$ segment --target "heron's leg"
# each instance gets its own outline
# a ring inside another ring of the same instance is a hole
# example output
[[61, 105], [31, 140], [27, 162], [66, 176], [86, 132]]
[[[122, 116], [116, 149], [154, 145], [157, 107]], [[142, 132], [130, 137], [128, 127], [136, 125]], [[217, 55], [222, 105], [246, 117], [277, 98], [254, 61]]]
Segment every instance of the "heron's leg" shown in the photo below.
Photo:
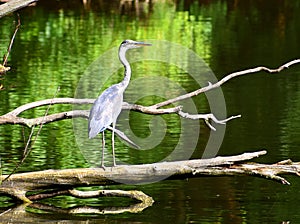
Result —
[[102, 133], [102, 153], [101, 166], [104, 170], [105, 169], [104, 162], [104, 153], [105, 143], [105, 139], [104, 130]]
[[114, 139], [115, 125], [117, 123], [113, 122], [112, 127], [113, 127], [112, 134], [112, 150], [113, 162], [113, 166], [116, 166], [115, 156], [114, 143]]

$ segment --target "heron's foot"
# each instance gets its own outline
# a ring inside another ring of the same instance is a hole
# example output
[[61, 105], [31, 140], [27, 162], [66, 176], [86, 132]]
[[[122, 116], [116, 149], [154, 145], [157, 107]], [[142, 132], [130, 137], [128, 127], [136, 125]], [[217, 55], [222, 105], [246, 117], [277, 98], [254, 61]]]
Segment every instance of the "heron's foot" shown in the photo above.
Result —
[[101, 164], [100, 168], [102, 168], [105, 172], [106, 168], [104, 165], [105, 164]]

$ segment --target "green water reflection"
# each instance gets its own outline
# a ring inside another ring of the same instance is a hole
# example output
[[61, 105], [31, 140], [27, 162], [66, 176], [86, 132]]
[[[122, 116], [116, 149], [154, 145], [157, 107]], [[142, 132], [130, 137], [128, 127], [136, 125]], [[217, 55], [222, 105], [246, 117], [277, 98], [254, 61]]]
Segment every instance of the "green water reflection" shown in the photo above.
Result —
[[[299, 57], [300, 19], [300, 1], [219, 1], [154, 1], [149, 4], [141, 1], [138, 7], [116, 1], [95, 1], [84, 7], [81, 2], [61, 1], [40, 1], [36, 7], [29, 7], [20, 12], [22, 25], [16, 37], [8, 64], [13, 69], [4, 76], [0, 76], [0, 83], [4, 89], [0, 91], [0, 115], [4, 114], [23, 104], [53, 97], [60, 87], [56, 97], [73, 97], [79, 81], [88, 66], [102, 54], [108, 50], [119, 45], [122, 39], [153, 40], [166, 40], [183, 45], [194, 51], [204, 59], [219, 79], [230, 72], [260, 65], [275, 67], [287, 61]], [[292, 224], [300, 222], [299, 209], [299, 179], [289, 176], [292, 186], [285, 186], [266, 180], [250, 177], [221, 178], [201, 178], [183, 181], [170, 181], [140, 186], [128, 186], [129, 189], [137, 188], [152, 196], [156, 202], [152, 207], [139, 214], [127, 214], [111, 216], [93, 216], [99, 221], [110, 222], [119, 221], [149, 223], [278, 223], [289, 220]], [[266, 148], [269, 155], [257, 160], [264, 162], [274, 162], [289, 158], [299, 162], [300, 128], [300, 95], [299, 91], [300, 75], [299, 66], [277, 74], [258, 73], [233, 80], [222, 87], [229, 115], [242, 114], [242, 118], [231, 122], [227, 125], [225, 138], [218, 155], [227, 155]], [[44, 126], [29, 156], [19, 170], [24, 171], [86, 167], [90, 165], [83, 157], [76, 143], [71, 120], [66, 120]], [[9, 173], [22, 156], [24, 145], [24, 135], [28, 137], [30, 130], [16, 126], [6, 125], [0, 127], [0, 152], [3, 173]], [[167, 123], [168, 132], [160, 146], [160, 152], [138, 155], [119, 140], [115, 147], [124, 149], [117, 154], [126, 161], [133, 163], [151, 162], [159, 160], [177, 144], [180, 132], [176, 116], [162, 116]], [[176, 68], [152, 63], [133, 64], [136, 70], [147, 71], [147, 66], [152, 68], [157, 66], [157, 73], [176, 81], [179, 80], [187, 92], [198, 88], [193, 79]], [[15, 14], [0, 19], [0, 55], [4, 54], [14, 28]], [[201, 130], [197, 149], [193, 156], [199, 158], [202, 154], [210, 132], [201, 121]], [[137, 134], [142, 137], [147, 136], [149, 115], [131, 114], [141, 128], [136, 130]], [[64, 201], [58, 198], [50, 202], [62, 207], [76, 206], [78, 202], [66, 197]], [[209, 107], [204, 97], [195, 97], [199, 112], [209, 112]], [[44, 115], [46, 107], [25, 112], [24, 117], [35, 117]], [[48, 113], [72, 110], [72, 105], [53, 105]], [[110, 202], [105, 203], [100, 200], [85, 202], [89, 205], [100, 206], [109, 206]], [[106, 85], [118, 82], [122, 76], [121, 69]], [[145, 105], [162, 100], [154, 97], [141, 100]], [[1, 200], [0, 205], [3, 211], [14, 203]], [[48, 215], [44, 220], [52, 220]]]

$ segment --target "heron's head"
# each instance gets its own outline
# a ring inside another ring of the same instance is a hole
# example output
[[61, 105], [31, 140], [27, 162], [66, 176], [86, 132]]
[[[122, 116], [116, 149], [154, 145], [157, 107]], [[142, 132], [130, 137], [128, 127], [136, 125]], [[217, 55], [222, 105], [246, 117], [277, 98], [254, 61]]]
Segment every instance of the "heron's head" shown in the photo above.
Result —
[[151, 44], [149, 43], [140, 42], [131, 40], [125, 40], [121, 43], [120, 48], [123, 48], [127, 50], [128, 49], [138, 48], [144, 46], [151, 46]]

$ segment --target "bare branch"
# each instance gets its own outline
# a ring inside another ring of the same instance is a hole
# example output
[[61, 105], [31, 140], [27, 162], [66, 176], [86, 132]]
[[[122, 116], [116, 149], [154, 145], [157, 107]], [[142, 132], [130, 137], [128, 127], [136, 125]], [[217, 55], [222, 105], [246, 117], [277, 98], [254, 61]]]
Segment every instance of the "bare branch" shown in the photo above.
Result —
[[293, 65], [300, 63], [300, 59], [296, 59], [294, 60], [286, 63], [282, 65], [276, 69], [272, 69], [265, 67], [261, 66], [254, 68], [236, 72], [230, 74], [226, 76], [219, 81], [213, 84], [209, 82], [207, 86], [181, 96], [161, 102], [157, 104], [153, 105], [153, 107], [158, 108], [172, 104], [176, 102], [184, 100], [208, 91], [216, 88], [219, 87], [226, 82], [233, 78], [243, 75], [255, 73], [262, 71], [265, 71], [271, 73], [276, 73], [280, 72], [285, 69], [288, 68]]
[[[37, 101], [33, 103], [27, 104], [20, 107], [9, 113], [2, 116], [0, 116], [0, 125], [3, 124], [17, 124], [26, 126], [31, 128], [37, 125], [40, 125], [49, 123], [61, 120], [80, 117], [83, 118], [88, 118], [89, 114], [89, 110], [76, 110], [64, 112], [48, 115], [41, 117], [28, 119], [26, 118], [21, 118], [17, 116], [13, 115], [15, 114], [13, 113], [18, 114], [30, 108], [34, 108], [39, 106]], [[56, 102], [54, 98], [52, 103], [48, 103], [49, 100], [38, 101], [40, 102], [44, 105], [50, 105], [63, 102], [66, 103], [74, 102], [75, 99], [71, 98], [55, 98], [59, 100], [57, 101]], [[121, 131], [117, 129], [115, 129], [115, 133], [122, 139], [137, 149], [141, 148], [133, 142]], [[83, 99], [84, 100], [78, 99], [79, 104], [91, 101], [93, 102], [95, 100]], [[112, 127], [108, 127], [108, 130], [112, 131], [113, 129]], [[66, 100], [66, 102], [65, 99], [71, 99], [71, 101]]]
[[[89, 112], [88, 110], [76, 110], [57, 113], [41, 117], [28, 119], [18, 117], [18, 115], [27, 110], [42, 106], [54, 104], [92, 104], [95, 99], [85, 99], [63, 98], [53, 98], [34, 102], [23, 105], [4, 115], [0, 116], [0, 124], [18, 124], [23, 125], [29, 127], [36, 125], [45, 124], [65, 119], [76, 118], [80, 117], [83, 118], [88, 118]], [[191, 119], [198, 119], [211, 120], [219, 124], [224, 124], [228, 121], [240, 117], [240, 115], [231, 117], [223, 120], [219, 120], [212, 114], [201, 114], [191, 115], [182, 111], [182, 106], [178, 106], [170, 108], [158, 109], [152, 106], [146, 106], [134, 104], [129, 104], [124, 101], [122, 109], [132, 110], [146, 114], [157, 115], [176, 113], [184, 118]]]
[[37, 2], [39, 0], [11, 0], [6, 3], [1, 5], [0, 6], [0, 18], [8, 14], [18, 10], [22, 8], [26, 7], [33, 3]]
[[132, 110], [148, 114], [152, 114], [156, 115], [165, 114], [175, 113], [181, 110], [182, 108], [182, 106], [177, 106], [172, 108], [160, 109], [155, 108], [157, 107], [151, 106], [145, 106], [134, 104], [129, 104], [125, 102], [124, 102], [122, 106], [122, 109], [125, 109]]
[[242, 116], [240, 115], [232, 116], [226, 119], [220, 120], [217, 119], [212, 113], [206, 114], [192, 114], [186, 113], [182, 111], [179, 111], [177, 112], [181, 117], [190, 119], [194, 120], [203, 119], [205, 121], [209, 128], [213, 130], [213, 131], [217, 131], [216, 130], [213, 126], [213, 125], [208, 122], [211, 120], [217, 124], [225, 124], [229, 121], [233, 119], [239, 118]]
[[31, 109], [42, 106], [45, 106], [53, 104], [79, 104], [77, 105], [84, 104], [91, 104], [96, 100], [94, 99], [84, 99], [66, 98], [53, 98], [51, 99], [47, 99], [29, 103], [21, 106], [8, 113], [9, 115], [13, 115], [16, 116], [25, 111]]
[[[213, 114], [201, 114], [191, 115], [184, 112], [182, 106], [178, 106], [169, 108], [160, 109], [160, 108], [185, 99], [190, 98], [197, 95], [208, 91], [221, 86], [223, 84], [231, 79], [242, 75], [254, 73], [261, 71], [265, 71], [271, 73], [279, 72], [293, 65], [300, 63], [300, 59], [297, 59], [284, 64], [276, 69], [272, 69], [262, 66], [237, 72], [232, 73], [226, 76], [222, 79], [214, 84], [208, 82], [208, 86], [199, 89], [190, 93], [149, 106], [145, 106], [134, 104], [123, 103], [123, 109], [127, 109], [148, 114], [158, 115], [165, 114], [175, 113], [182, 117], [189, 119], [203, 119], [209, 127], [210, 129], [215, 130], [214, 126], [208, 121], [212, 121], [218, 124], [224, 124], [229, 121], [236, 118], [240, 117], [241, 115], [232, 116], [226, 119], [222, 120], [217, 119]], [[81, 117], [88, 118], [89, 112], [84, 110], [77, 110], [58, 113], [36, 118], [29, 119], [18, 117], [18, 115], [27, 110], [46, 105], [53, 104], [92, 104], [95, 99], [85, 99], [63, 98], [56, 98], [52, 99], [48, 99], [30, 103], [23, 105], [4, 115], [0, 116], [0, 124], [20, 124], [28, 127], [32, 127], [34, 125], [44, 124], [65, 119]]]

